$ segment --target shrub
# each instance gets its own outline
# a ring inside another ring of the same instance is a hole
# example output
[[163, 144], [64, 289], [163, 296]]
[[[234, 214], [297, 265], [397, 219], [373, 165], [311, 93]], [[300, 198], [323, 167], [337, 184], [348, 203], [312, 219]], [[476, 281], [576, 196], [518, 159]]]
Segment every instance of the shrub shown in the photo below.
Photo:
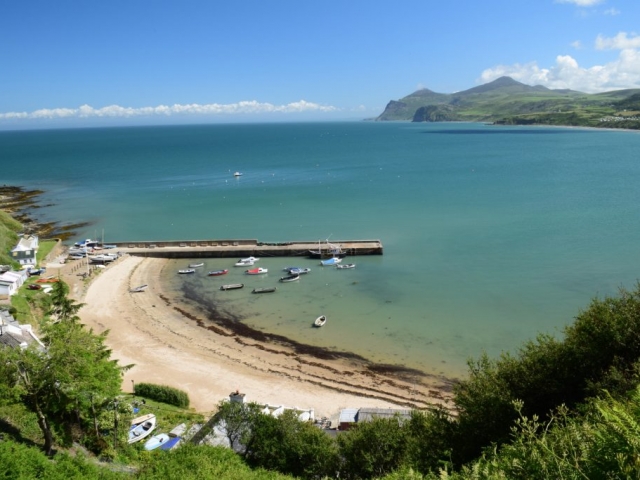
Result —
[[178, 389], [164, 385], [159, 385], [147, 383], [140, 383], [135, 384], [134, 391], [135, 395], [151, 399], [156, 401], [183, 408], [188, 408], [190, 401], [187, 393]]

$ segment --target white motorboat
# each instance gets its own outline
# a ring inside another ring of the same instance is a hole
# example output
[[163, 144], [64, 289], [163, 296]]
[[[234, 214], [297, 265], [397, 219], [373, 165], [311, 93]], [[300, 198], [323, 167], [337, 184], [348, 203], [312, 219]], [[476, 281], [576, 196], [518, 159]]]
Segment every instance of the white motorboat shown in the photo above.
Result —
[[320, 315], [322, 316], [317, 317], [313, 324], [314, 327], [321, 327], [325, 325], [327, 320], [327, 317], [324, 315]]
[[181, 269], [177, 271], [179, 272], [177, 273], [182, 274], [193, 274], [195, 273], [195, 269]]
[[350, 264], [340, 264], [336, 265], [336, 268], [339, 269], [350, 269], [355, 268], [356, 265], [352, 263], [348, 263]]
[[240, 259], [239, 261], [234, 264], [234, 266], [239, 267], [249, 266], [253, 266], [255, 262], [251, 261], [245, 261], [244, 259]]

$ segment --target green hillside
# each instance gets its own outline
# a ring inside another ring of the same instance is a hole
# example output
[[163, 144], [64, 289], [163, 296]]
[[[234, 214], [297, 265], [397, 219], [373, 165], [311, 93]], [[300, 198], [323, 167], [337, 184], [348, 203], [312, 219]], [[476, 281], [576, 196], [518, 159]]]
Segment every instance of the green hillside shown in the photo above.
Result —
[[457, 121], [489, 122], [499, 124], [539, 124], [640, 129], [640, 89], [629, 89], [596, 94], [588, 94], [566, 89], [554, 90], [541, 86], [529, 86], [507, 77], [501, 77], [495, 81], [463, 91], [450, 94], [437, 93], [427, 89], [422, 89], [396, 101], [390, 101], [382, 114], [375, 119], [379, 121], [391, 121], [398, 120], [418, 122]]

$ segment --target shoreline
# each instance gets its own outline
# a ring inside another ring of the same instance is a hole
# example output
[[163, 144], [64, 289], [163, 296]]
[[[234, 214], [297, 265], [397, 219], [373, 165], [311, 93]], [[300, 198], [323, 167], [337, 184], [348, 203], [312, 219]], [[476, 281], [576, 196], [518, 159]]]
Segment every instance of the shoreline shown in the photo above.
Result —
[[[215, 321], [215, 312], [195, 311], [168, 296], [155, 281], [167, 260], [125, 256], [103, 270], [86, 285], [62, 266], [61, 275], [70, 284], [71, 296], [86, 304], [78, 313], [83, 323], [98, 333], [110, 330], [106, 343], [121, 365], [135, 364], [123, 377], [123, 391], [131, 392], [135, 381], [168, 385], [186, 391], [191, 401], [191, 407], [200, 412], [212, 412], [218, 402], [237, 389], [246, 394], [247, 401], [314, 409], [316, 417], [337, 418], [341, 409], [362, 407], [423, 409], [438, 406], [452, 408], [451, 396], [452, 382], [443, 378], [400, 367], [373, 364], [358, 356], [296, 344], [281, 336], [264, 334], [253, 335], [240, 322], [235, 329]], [[145, 292], [131, 294], [130, 289], [143, 284], [150, 285]]]

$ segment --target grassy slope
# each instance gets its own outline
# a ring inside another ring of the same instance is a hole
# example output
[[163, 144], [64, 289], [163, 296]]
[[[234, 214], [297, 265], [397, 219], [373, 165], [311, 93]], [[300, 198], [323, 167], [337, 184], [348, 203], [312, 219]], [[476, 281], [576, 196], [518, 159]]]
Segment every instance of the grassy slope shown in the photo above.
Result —
[[18, 232], [22, 229], [22, 225], [17, 221], [12, 218], [9, 214], [4, 211], [0, 210], [0, 264], [12, 264], [13, 262], [10, 253], [11, 249], [17, 244], [18, 238], [17, 232]]

